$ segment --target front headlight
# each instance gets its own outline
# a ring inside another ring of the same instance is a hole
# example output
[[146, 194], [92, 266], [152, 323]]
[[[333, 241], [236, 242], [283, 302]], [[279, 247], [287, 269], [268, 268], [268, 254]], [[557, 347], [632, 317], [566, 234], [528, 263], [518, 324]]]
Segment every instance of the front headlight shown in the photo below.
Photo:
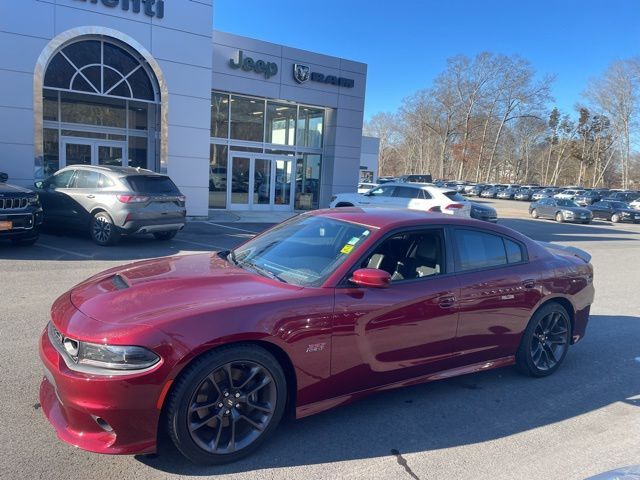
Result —
[[574, 212], [567, 210], [562, 210], [562, 213], [566, 216], [573, 216], [574, 214]]
[[96, 344], [85, 342], [79, 342], [77, 361], [78, 364], [91, 366], [104, 369], [115, 370], [141, 370], [153, 366], [159, 361], [159, 357], [152, 352], [142, 347], [136, 346], [120, 346]]
[[50, 322], [48, 327], [49, 339], [56, 349], [63, 357], [68, 367], [72, 370], [88, 373], [107, 375], [121, 375], [147, 369], [157, 364], [160, 360], [159, 356], [144, 347], [100, 344], [85, 342], [66, 337]]
[[35, 195], [28, 198], [28, 201], [29, 205], [39, 205], [39, 197], [36, 193]]

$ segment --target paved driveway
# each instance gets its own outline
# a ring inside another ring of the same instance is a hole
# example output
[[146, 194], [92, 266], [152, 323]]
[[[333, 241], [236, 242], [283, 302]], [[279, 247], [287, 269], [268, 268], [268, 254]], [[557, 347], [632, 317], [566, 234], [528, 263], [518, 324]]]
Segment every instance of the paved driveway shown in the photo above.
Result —
[[49, 307], [55, 298], [82, 279], [108, 267], [141, 258], [229, 248], [265, 228], [266, 224], [192, 222], [176, 239], [162, 244], [150, 238], [128, 239], [115, 248], [96, 248], [88, 239], [58, 235], [44, 235], [37, 246], [17, 249], [0, 243], [0, 276], [3, 302], [0, 311], [0, 468], [0, 478], [87, 479], [134, 478], [138, 479], [205, 477], [260, 479], [269, 478], [518, 479], [580, 479], [618, 467], [640, 463], [640, 293], [640, 225], [613, 225], [605, 221], [586, 226], [531, 220], [516, 212], [527, 205], [511, 202], [515, 213], [501, 222], [537, 239], [578, 246], [592, 253], [597, 294], [586, 339], [571, 349], [563, 367], [548, 379], [529, 379], [508, 368], [382, 393], [343, 408], [282, 425], [271, 442], [250, 458], [232, 465], [214, 468], [196, 467], [182, 460], [165, 440], [161, 443], [160, 455], [143, 457], [115, 457], [86, 453], [60, 442], [42, 415], [37, 396], [42, 370], [37, 354], [37, 337], [48, 320]]

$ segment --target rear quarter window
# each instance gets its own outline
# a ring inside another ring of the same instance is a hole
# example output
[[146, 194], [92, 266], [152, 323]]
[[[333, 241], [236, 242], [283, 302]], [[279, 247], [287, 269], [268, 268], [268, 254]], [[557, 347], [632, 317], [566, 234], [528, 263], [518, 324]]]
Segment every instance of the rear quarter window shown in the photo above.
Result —
[[135, 193], [159, 194], [179, 194], [179, 190], [169, 177], [160, 175], [134, 175], [126, 177], [127, 182]]
[[456, 191], [449, 191], [447, 192], [443, 192], [443, 194], [451, 200], [458, 202], [464, 202], [466, 201], [465, 197]]

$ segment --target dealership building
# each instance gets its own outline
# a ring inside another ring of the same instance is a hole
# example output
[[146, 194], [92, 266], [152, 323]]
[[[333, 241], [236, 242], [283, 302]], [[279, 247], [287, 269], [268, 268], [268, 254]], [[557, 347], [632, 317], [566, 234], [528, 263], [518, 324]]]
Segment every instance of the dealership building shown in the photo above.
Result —
[[362, 144], [368, 145], [367, 159], [372, 160], [371, 142], [361, 138], [367, 70], [366, 64], [212, 30], [213, 4], [211, 0], [1, 0], [0, 13], [0, 171], [8, 172], [11, 183], [29, 185], [67, 165], [78, 164], [133, 166], [168, 173], [187, 198], [188, 215], [207, 215], [209, 208], [248, 210], [294, 210], [327, 206], [333, 193], [352, 191], [359, 180]]

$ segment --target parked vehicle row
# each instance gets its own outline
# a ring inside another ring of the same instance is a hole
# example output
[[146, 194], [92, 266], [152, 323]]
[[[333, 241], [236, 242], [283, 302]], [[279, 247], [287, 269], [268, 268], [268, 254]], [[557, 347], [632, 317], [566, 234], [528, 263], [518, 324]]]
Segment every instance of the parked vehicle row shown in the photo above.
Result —
[[16, 243], [28, 244], [36, 242], [41, 224], [49, 227], [89, 233], [95, 243], [102, 246], [113, 245], [124, 235], [151, 233], [157, 240], [170, 240], [184, 227], [186, 220], [185, 198], [169, 177], [144, 169], [124, 167], [72, 165], [59, 170], [52, 176], [44, 180], [35, 182], [35, 191], [0, 183], [0, 238], [10, 238]]

